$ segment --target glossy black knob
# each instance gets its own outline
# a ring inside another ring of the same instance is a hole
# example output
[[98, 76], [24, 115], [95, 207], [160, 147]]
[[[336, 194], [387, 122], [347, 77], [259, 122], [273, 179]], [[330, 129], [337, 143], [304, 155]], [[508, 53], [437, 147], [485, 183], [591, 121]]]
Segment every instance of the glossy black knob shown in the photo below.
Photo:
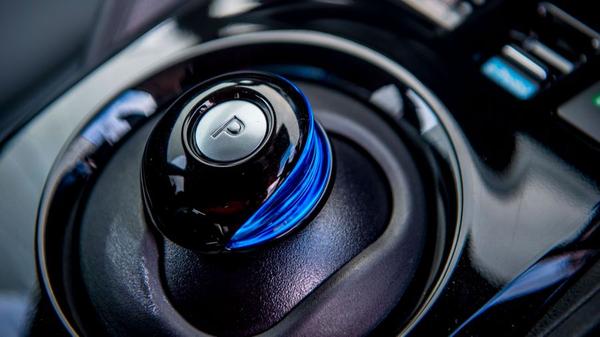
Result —
[[189, 90], [172, 105], [155, 127], [147, 142], [142, 165], [142, 184], [146, 214], [162, 233], [176, 243], [203, 251], [212, 252], [246, 249], [282, 236], [303, 222], [318, 206], [326, 189], [331, 173], [331, 149], [323, 131], [314, 119], [308, 102], [298, 88], [284, 78], [270, 74], [245, 72], [229, 74], [212, 79]]

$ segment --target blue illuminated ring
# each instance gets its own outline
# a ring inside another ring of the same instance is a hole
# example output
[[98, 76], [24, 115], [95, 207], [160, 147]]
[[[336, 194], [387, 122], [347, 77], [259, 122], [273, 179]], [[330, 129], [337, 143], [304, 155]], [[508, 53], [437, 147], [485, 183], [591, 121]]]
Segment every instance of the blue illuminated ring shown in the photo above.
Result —
[[286, 179], [280, 186], [248, 220], [235, 232], [225, 247], [230, 250], [243, 250], [267, 242], [285, 235], [306, 220], [318, 205], [326, 191], [328, 183], [332, 173], [332, 150], [328, 139], [322, 127], [314, 120], [313, 113], [309, 107], [309, 129], [306, 143], [297, 164]]

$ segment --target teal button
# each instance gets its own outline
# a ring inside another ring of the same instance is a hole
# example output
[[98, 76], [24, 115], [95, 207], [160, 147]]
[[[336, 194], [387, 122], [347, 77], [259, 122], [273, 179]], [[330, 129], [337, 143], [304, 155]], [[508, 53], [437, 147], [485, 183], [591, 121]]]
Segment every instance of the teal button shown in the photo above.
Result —
[[497, 84], [516, 97], [522, 100], [527, 100], [536, 94], [539, 90], [539, 85], [534, 81], [528, 78], [514, 67], [499, 57], [496, 56], [491, 58], [483, 64], [481, 70], [484, 75]]

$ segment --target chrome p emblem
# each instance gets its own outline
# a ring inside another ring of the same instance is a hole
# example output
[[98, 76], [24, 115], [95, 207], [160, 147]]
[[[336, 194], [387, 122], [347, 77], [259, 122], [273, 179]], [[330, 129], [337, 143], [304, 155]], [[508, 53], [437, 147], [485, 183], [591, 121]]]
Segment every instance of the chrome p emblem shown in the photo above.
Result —
[[240, 160], [252, 154], [268, 135], [268, 121], [264, 112], [259, 106], [251, 102], [242, 100], [231, 100], [216, 105], [202, 114], [194, 130], [194, 139], [197, 148], [203, 156], [210, 160], [222, 163], [228, 163]]
[[215, 139], [220, 136], [224, 132], [233, 137], [240, 135], [245, 129], [245, 125], [241, 119], [234, 115], [230, 118], [223, 124], [218, 128], [212, 132], [211, 137]]

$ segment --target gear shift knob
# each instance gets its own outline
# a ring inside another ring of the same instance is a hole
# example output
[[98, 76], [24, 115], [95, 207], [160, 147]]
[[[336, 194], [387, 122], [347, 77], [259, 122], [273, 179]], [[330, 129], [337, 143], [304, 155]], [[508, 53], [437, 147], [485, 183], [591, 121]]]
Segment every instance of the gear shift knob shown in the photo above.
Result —
[[164, 236], [181, 245], [207, 252], [244, 250], [282, 236], [304, 222], [318, 207], [327, 189], [332, 170], [332, 155], [329, 142], [323, 130], [314, 119], [309, 103], [297, 87], [283, 78], [263, 73], [239, 72], [214, 78], [189, 90], [172, 105], [155, 127], [147, 142], [142, 164], [142, 185], [146, 214]]

